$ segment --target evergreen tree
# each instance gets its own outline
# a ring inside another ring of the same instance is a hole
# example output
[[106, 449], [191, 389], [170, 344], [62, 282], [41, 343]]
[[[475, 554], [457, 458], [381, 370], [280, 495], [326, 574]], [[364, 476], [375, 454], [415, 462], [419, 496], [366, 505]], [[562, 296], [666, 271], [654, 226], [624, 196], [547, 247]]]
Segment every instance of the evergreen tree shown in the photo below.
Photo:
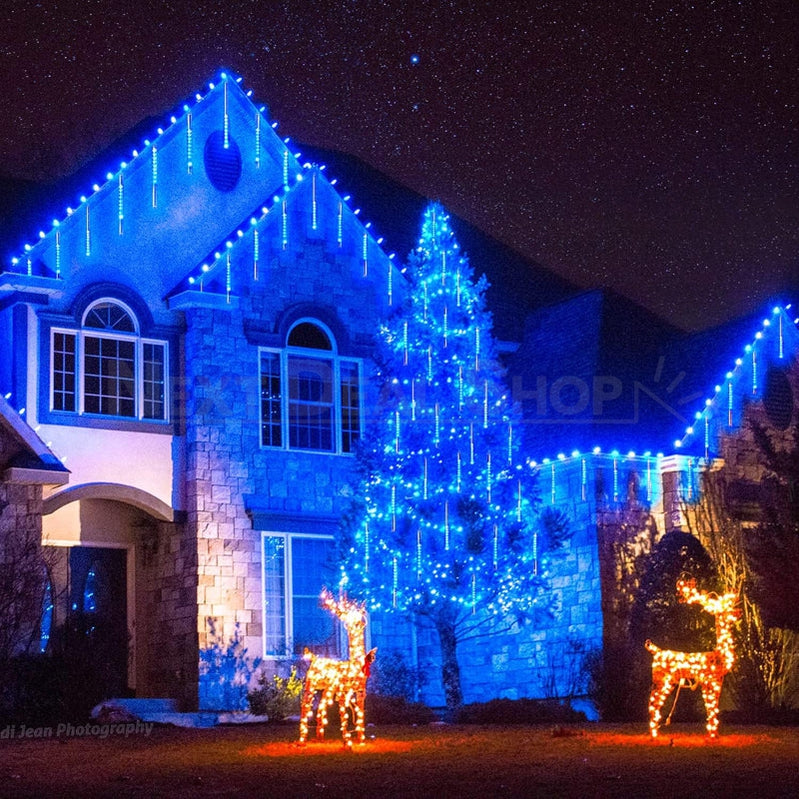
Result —
[[484, 296], [487, 285], [485, 278], [475, 281], [468, 260], [461, 254], [443, 208], [433, 203], [425, 211], [420, 242], [409, 262], [410, 289], [406, 301], [380, 330], [377, 374], [380, 402], [359, 453], [362, 477], [344, 541], [344, 569], [349, 591], [367, 596], [373, 609], [427, 618], [437, 631], [441, 650], [443, 686], [449, 710], [463, 703], [457, 649], [461, 641], [490, 633], [496, 625], [528, 617], [546, 602], [544, 564], [538, 550], [535, 481], [519, 456], [520, 424], [504, 385]]

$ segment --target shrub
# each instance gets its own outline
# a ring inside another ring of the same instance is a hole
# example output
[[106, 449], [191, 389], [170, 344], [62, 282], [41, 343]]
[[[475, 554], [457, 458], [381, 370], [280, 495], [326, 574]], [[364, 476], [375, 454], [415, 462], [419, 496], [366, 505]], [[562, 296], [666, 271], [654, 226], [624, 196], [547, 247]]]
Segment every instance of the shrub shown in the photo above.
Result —
[[394, 650], [384, 654], [379, 652], [374, 664], [368, 685], [370, 693], [384, 697], [402, 698], [409, 703], [413, 703], [419, 693], [426, 683], [427, 672], [419, 668], [413, 668], [409, 666], [400, 652]]
[[246, 710], [249, 685], [253, 674], [260, 663], [260, 658], [251, 659], [247, 655], [247, 650], [241, 642], [239, 624], [235, 625], [233, 637], [226, 642], [221, 633], [217, 631], [215, 619], [209, 617], [207, 621], [209, 629], [209, 646], [200, 651], [200, 686], [200, 708], [207, 710]]
[[303, 685], [303, 680], [298, 677], [296, 665], [292, 665], [289, 676], [283, 677], [277, 674], [267, 675], [264, 671], [259, 675], [257, 683], [259, 687], [249, 692], [247, 698], [251, 712], [256, 715], [267, 716], [270, 721], [280, 721], [290, 716], [298, 715], [300, 711], [300, 704]]
[[434, 712], [427, 706], [418, 702], [412, 702], [400, 696], [389, 696], [367, 693], [365, 701], [365, 716], [367, 724], [415, 724], [419, 725], [428, 724], [436, 719]]
[[476, 703], [462, 706], [454, 715], [453, 722], [461, 724], [565, 724], [587, 722], [584, 712], [574, 710], [567, 704], [551, 700], [537, 700], [524, 698], [516, 700], [506, 699], [496, 699], [483, 703]]

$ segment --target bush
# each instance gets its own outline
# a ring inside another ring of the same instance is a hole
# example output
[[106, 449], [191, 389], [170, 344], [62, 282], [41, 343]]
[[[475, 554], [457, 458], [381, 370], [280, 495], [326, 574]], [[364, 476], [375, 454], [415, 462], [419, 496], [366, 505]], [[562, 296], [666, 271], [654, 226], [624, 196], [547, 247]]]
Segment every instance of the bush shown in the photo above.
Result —
[[435, 721], [436, 717], [433, 711], [427, 706], [418, 702], [411, 702], [400, 696], [388, 696], [367, 693], [365, 701], [365, 716], [367, 724], [409, 724], [424, 725]]
[[581, 723], [588, 721], [583, 712], [573, 710], [569, 705], [553, 700], [537, 700], [524, 698], [516, 700], [506, 699], [496, 699], [483, 703], [465, 705], [455, 712], [452, 722], [462, 724], [558, 724]]
[[378, 653], [374, 663], [368, 685], [370, 693], [384, 697], [402, 698], [408, 703], [413, 703], [426, 683], [427, 672], [419, 668], [413, 668], [409, 666], [400, 652], [395, 650], [384, 653]]
[[200, 708], [206, 710], [230, 710], [235, 711], [246, 710], [249, 685], [253, 674], [260, 663], [260, 658], [251, 659], [247, 655], [247, 650], [241, 641], [239, 624], [235, 625], [233, 636], [226, 642], [221, 632], [217, 630], [216, 621], [209, 616], [207, 622], [209, 629], [209, 646], [200, 650], [199, 686]]
[[303, 686], [303, 680], [298, 677], [296, 666], [292, 666], [289, 674], [286, 678], [276, 674], [269, 676], [264, 672], [259, 675], [257, 683], [260, 687], [248, 692], [247, 698], [251, 712], [256, 715], [267, 716], [270, 721], [281, 721], [290, 716], [294, 716], [300, 714], [300, 705]]

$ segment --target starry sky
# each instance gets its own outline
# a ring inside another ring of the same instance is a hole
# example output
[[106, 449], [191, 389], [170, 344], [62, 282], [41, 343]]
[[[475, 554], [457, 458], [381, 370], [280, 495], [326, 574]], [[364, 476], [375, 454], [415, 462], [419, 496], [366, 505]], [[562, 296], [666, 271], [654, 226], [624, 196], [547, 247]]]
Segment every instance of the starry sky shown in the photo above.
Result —
[[627, 2], [535, 2], [531, 0], [230, 0], [226, 3], [176, 0], [5, 0], [0, 16], [0, 174], [44, 181], [69, 173], [146, 117], [165, 118], [224, 68], [234, 71], [293, 140], [352, 153], [583, 287], [611, 286], [682, 328], [701, 329], [790, 298], [789, 285], [799, 292], [799, 8], [794, 0], [638, 0]]

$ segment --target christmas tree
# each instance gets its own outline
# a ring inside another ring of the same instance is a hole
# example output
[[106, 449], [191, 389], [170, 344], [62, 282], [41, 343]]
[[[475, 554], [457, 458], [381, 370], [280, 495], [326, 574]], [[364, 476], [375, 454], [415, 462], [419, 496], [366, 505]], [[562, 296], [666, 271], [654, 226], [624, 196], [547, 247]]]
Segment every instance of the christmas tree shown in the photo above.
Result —
[[411, 256], [408, 270], [411, 284], [406, 301], [380, 329], [377, 377], [380, 401], [360, 449], [361, 482], [343, 546], [345, 581], [350, 592], [366, 596], [372, 609], [428, 618], [437, 632], [441, 650], [443, 687], [449, 710], [463, 703], [457, 645], [466, 639], [488, 634], [498, 625], [527, 616], [546, 601], [543, 564], [539, 556], [534, 478], [519, 456], [520, 425], [504, 385], [484, 296], [487, 286], [485, 278], [475, 281], [468, 260], [461, 253], [442, 206], [432, 203], [425, 212], [419, 246]]

